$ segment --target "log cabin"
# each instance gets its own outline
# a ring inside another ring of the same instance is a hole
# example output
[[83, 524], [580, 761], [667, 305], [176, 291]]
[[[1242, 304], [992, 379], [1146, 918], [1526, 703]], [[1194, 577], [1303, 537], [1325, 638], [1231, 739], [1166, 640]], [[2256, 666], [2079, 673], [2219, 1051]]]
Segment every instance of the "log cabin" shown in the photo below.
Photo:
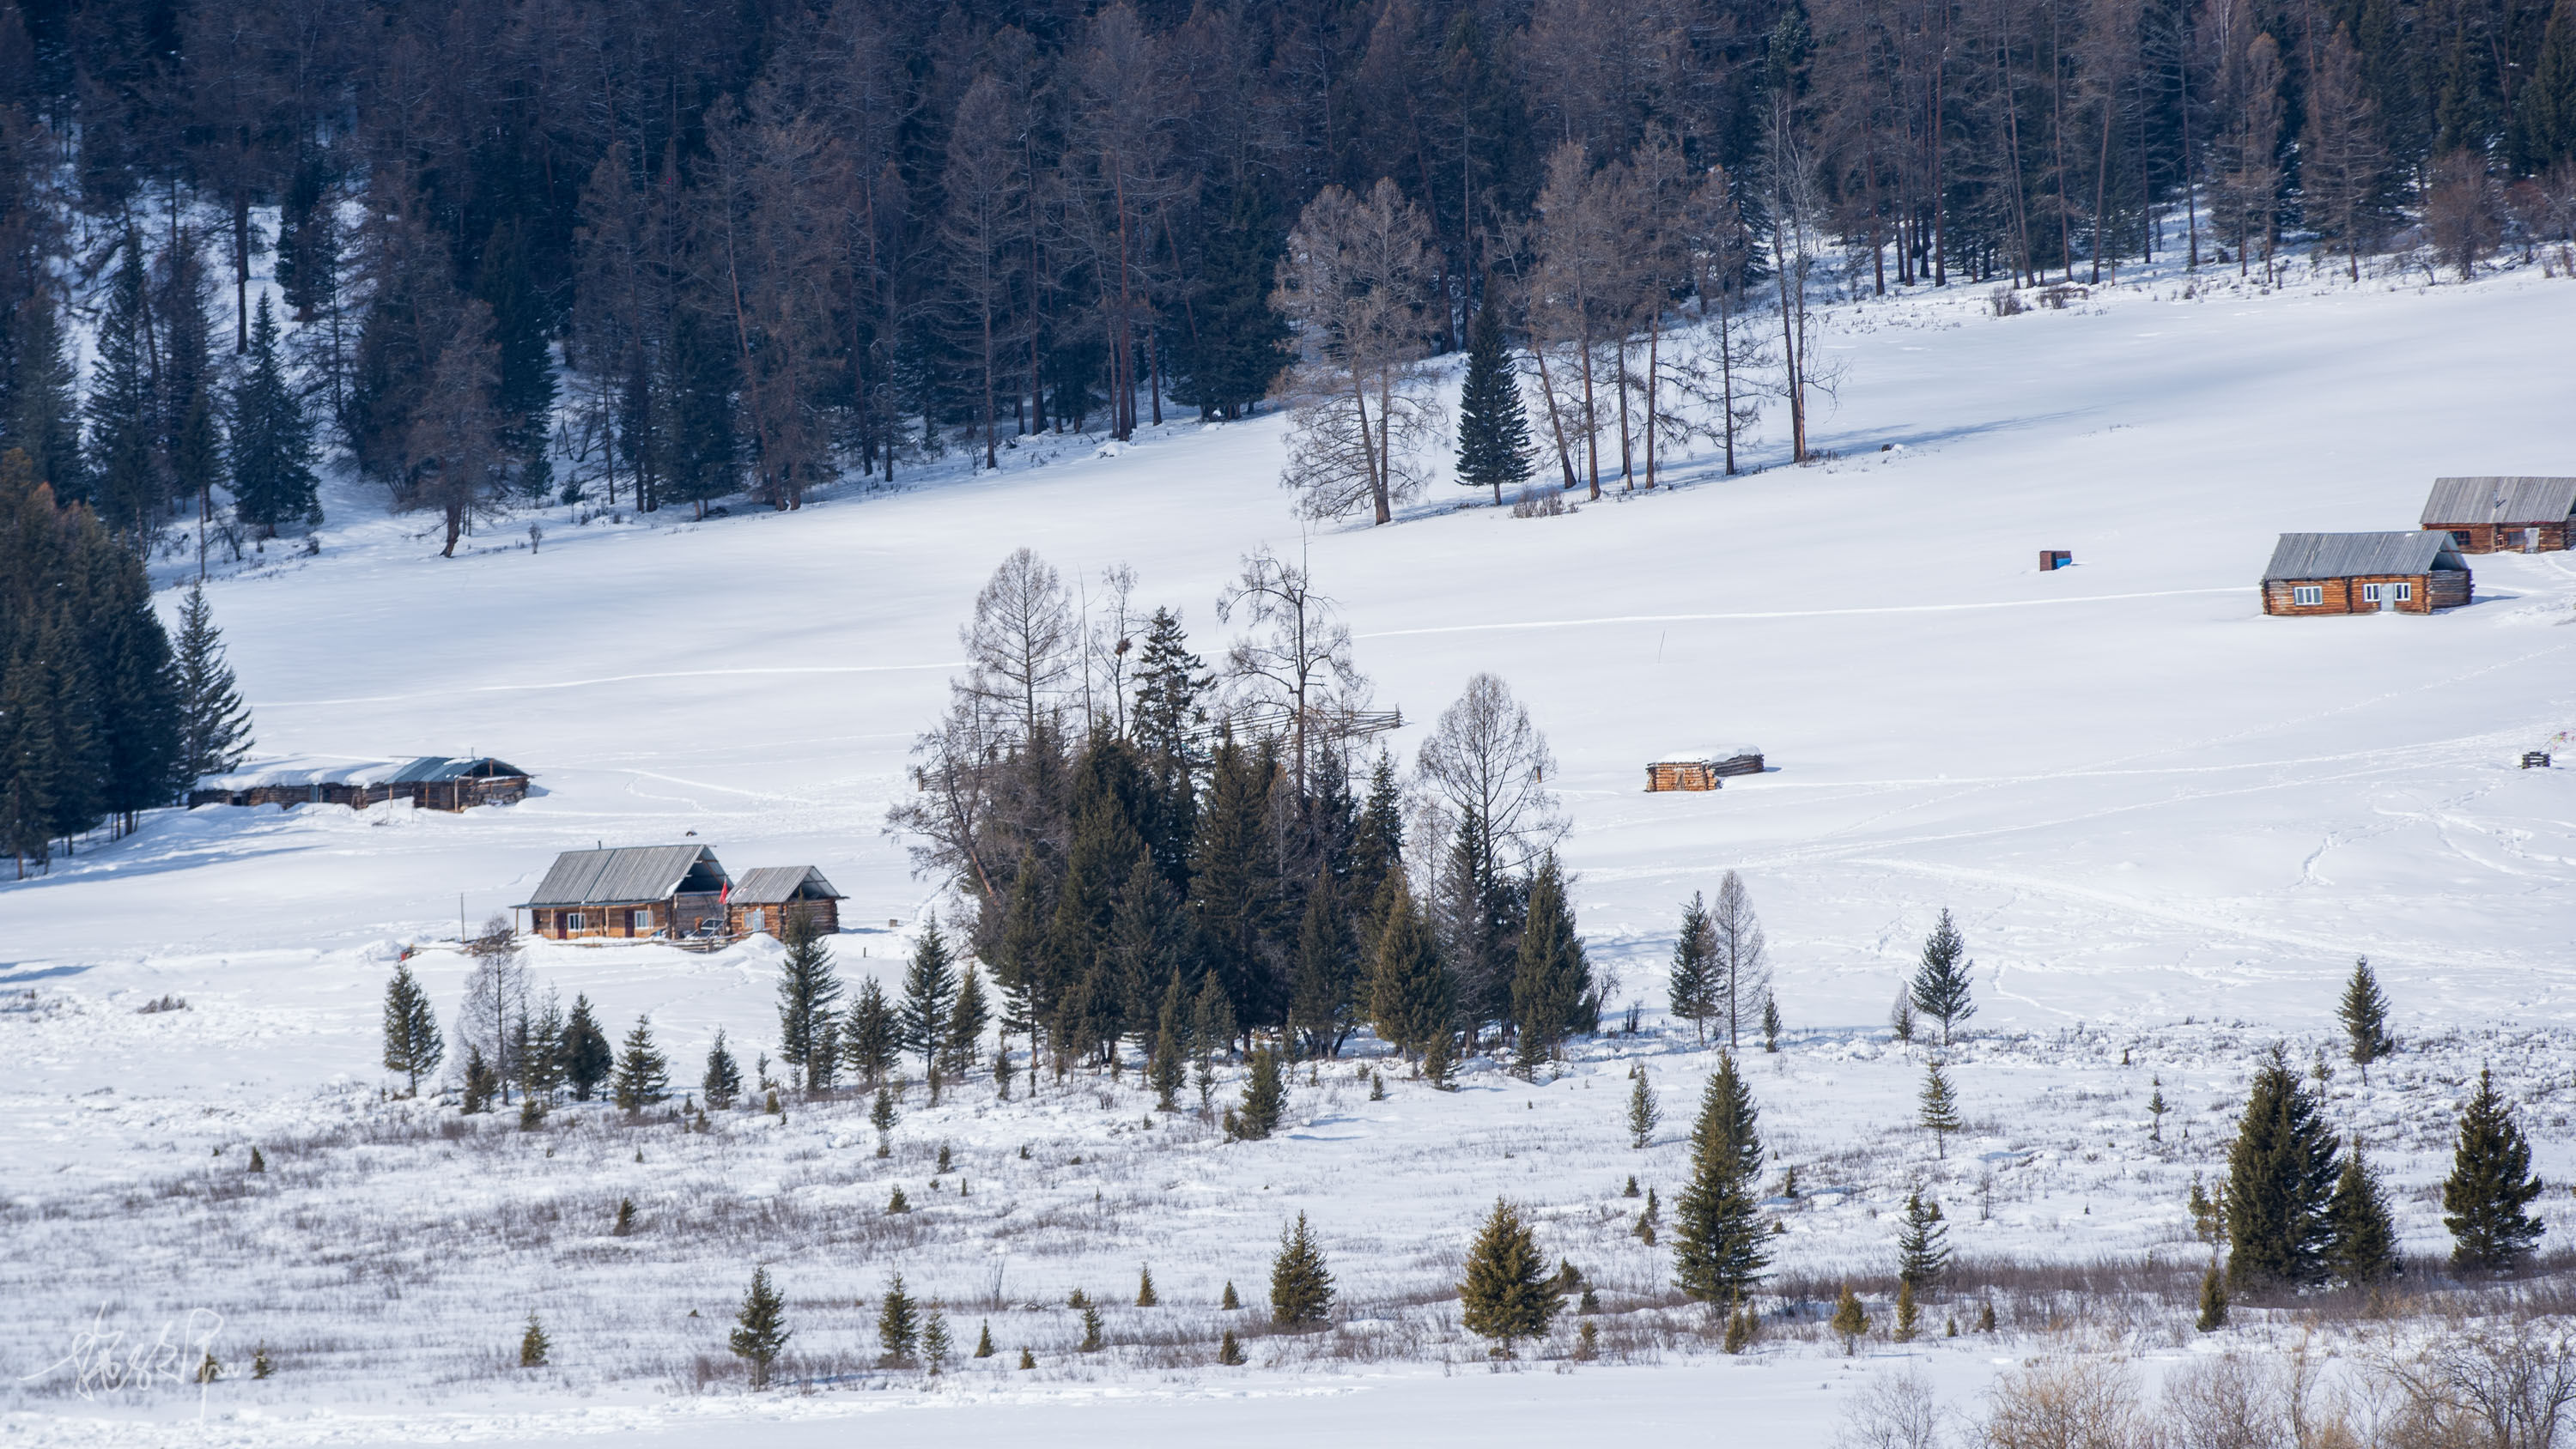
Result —
[[531, 911], [531, 929], [539, 936], [557, 940], [719, 937], [727, 934], [725, 898], [732, 882], [710, 848], [684, 844], [571, 851], [560, 854], [529, 900], [515, 908]]
[[808, 920], [821, 934], [838, 933], [838, 903], [845, 898], [814, 866], [749, 868], [726, 895], [727, 933], [737, 937], [760, 933], [781, 936], [789, 919]]
[[2571, 547], [2571, 515], [2576, 515], [2576, 477], [2482, 476], [2436, 479], [2420, 519], [2423, 529], [2447, 531], [2455, 548], [2463, 553], [2563, 551]]
[[2298, 533], [2281, 535], [2261, 581], [2264, 613], [2285, 616], [2341, 615], [2387, 611], [2422, 614], [2469, 603], [2473, 577], [2445, 531], [2366, 533]]
[[1760, 747], [1744, 745], [1716, 752], [1680, 754], [1647, 765], [1647, 792], [1706, 791], [1722, 788], [1722, 777], [1759, 773], [1765, 768]]
[[186, 798], [190, 808], [206, 805], [294, 807], [303, 804], [338, 804], [357, 809], [392, 800], [409, 800], [415, 807], [457, 812], [474, 806], [510, 804], [526, 797], [532, 779], [526, 771], [492, 757], [471, 756], [373, 760], [316, 765], [303, 757], [290, 757], [247, 769], [200, 779]]

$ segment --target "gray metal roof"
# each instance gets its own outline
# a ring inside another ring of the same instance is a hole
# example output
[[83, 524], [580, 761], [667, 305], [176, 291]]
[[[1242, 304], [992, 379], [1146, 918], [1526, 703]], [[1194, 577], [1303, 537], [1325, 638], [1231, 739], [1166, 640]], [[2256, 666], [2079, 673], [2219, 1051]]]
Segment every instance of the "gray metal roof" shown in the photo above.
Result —
[[[728, 896], [728, 903], [744, 905], [779, 905], [799, 898], [810, 899], [846, 899], [812, 866], [750, 868], [735, 882]], [[810, 883], [812, 890], [804, 890]]]
[[2455, 570], [2465, 567], [2446, 533], [2434, 531], [2354, 533], [2289, 533], [2281, 535], [2263, 577], [2264, 581], [2327, 579], [2365, 575], [2421, 575], [2436, 569]]
[[668, 899], [702, 863], [712, 878], [711, 890], [729, 880], [710, 849], [704, 846], [668, 845], [565, 852], [559, 856], [525, 906], [540, 907], [635, 904]]
[[[450, 781], [480, 773], [524, 777], [526, 772], [492, 757], [420, 757], [409, 762], [391, 776], [389, 783], [426, 783]], [[481, 768], [488, 764], [496, 768], [484, 773]]]
[[2491, 524], [2532, 524], [2558, 522], [2576, 514], [2576, 477], [2504, 476], [2437, 478], [2419, 521], [2427, 527]]

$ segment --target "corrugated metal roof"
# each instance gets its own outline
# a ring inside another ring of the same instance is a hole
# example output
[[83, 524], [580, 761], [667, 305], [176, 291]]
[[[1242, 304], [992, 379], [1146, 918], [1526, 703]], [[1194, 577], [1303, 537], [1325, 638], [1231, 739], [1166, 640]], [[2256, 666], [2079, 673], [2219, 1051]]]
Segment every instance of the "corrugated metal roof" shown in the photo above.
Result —
[[2465, 567], [2446, 534], [2434, 531], [2356, 533], [2290, 533], [2281, 535], [2263, 577], [2264, 581], [2324, 579], [2365, 575], [2420, 575], [2436, 569], [2461, 569]]
[[726, 877], [709, 847], [673, 845], [570, 851], [560, 855], [525, 906], [549, 907], [637, 903], [667, 899], [703, 860], [720, 882]]
[[780, 905], [797, 898], [799, 890], [810, 882], [814, 889], [807, 899], [846, 899], [814, 867], [808, 866], [750, 868], [735, 882], [728, 896], [729, 903], [744, 905]]
[[2437, 478], [2419, 521], [2427, 527], [2485, 524], [2529, 524], [2557, 522], [2576, 514], [2576, 477], [2507, 476]]
[[285, 757], [257, 766], [199, 780], [199, 789], [240, 791], [265, 786], [303, 786], [326, 785], [371, 786], [387, 784], [442, 782], [464, 777], [488, 762], [502, 774], [523, 776], [527, 773], [491, 757], [417, 757], [404, 760], [363, 760], [326, 764], [313, 764], [310, 757]]
[[492, 757], [422, 757], [411, 761], [389, 778], [392, 783], [426, 783], [451, 781], [471, 775], [487, 764], [495, 767], [494, 774], [510, 776], [525, 776], [526, 772]]

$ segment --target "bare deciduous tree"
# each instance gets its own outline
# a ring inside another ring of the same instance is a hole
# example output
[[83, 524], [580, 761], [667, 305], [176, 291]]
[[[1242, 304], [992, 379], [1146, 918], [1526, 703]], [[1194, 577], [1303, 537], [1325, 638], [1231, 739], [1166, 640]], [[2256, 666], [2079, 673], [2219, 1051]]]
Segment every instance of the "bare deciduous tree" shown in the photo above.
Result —
[[1376, 525], [1391, 521], [1393, 504], [1421, 487], [1427, 472], [1414, 455], [1438, 418], [1416, 366], [1428, 350], [1427, 289], [1431, 268], [1426, 221], [1390, 180], [1381, 179], [1365, 198], [1329, 185], [1304, 209], [1278, 265], [1273, 305], [1291, 321], [1300, 358], [1285, 383], [1294, 407], [1283, 484], [1301, 494], [1301, 507], [1311, 517], [1340, 517], [1367, 506]]
[[1459, 699], [1444, 711], [1416, 757], [1420, 782], [1439, 796], [1456, 816], [1482, 820], [1499, 869], [1521, 871], [1563, 839], [1570, 827], [1543, 777], [1556, 763], [1543, 736], [1504, 681], [1488, 672], [1472, 676]]
[[462, 1050], [452, 1058], [462, 1063], [477, 1049], [502, 1083], [503, 1101], [507, 1102], [508, 1084], [519, 1077], [519, 1031], [529, 1011], [530, 977], [508, 917], [493, 915], [465, 946], [474, 964], [466, 981], [453, 1038]]
[[1929, 1379], [1918, 1368], [1874, 1377], [1848, 1399], [1832, 1441], [1833, 1449], [1939, 1449], [1945, 1415]]
[[1708, 915], [1715, 948], [1714, 962], [1719, 1012], [1726, 1019], [1729, 1049], [1740, 1049], [1740, 1033], [1758, 1024], [1761, 1006], [1767, 997], [1770, 977], [1766, 937], [1739, 874], [1733, 870], [1726, 871]]
[[1314, 751], [1331, 738], [1335, 713], [1357, 708], [1368, 684], [1352, 661], [1349, 629], [1335, 617], [1333, 600], [1315, 591], [1305, 565], [1286, 562], [1264, 547], [1244, 557], [1241, 573], [1217, 598], [1218, 619], [1230, 623], [1238, 610], [1255, 632], [1236, 641], [1228, 652], [1228, 668], [1239, 701], [1282, 711], [1289, 734], [1297, 788], [1303, 792]]
[[1054, 568], [1025, 546], [1008, 556], [979, 593], [971, 622], [959, 630], [973, 672], [963, 687], [1016, 719], [1021, 739], [1032, 738], [1065, 689], [1078, 664], [1079, 633], [1062, 583]]

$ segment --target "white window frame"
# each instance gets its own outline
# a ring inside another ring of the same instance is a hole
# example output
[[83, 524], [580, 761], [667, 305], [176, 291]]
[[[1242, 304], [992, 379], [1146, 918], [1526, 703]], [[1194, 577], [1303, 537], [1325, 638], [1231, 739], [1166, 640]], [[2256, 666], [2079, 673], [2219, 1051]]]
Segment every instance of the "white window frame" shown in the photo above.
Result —
[[637, 908], [632, 911], [630, 919], [630, 931], [649, 934], [653, 930], [651, 908]]
[[2294, 607], [2305, 607], [2322, 605], [2323, 599], [2323, 590], [2321, 585], [2294, 585], [2292, 592], [2292, 603]]
[[2363, 602], [2373, 604], [2383, 603], [2384, 585], [2377, 583], [2366, 583], [2362, 585], [2361, 596]]
[[586, 930], [585, 913], [578, 911], [569, 911], [564, 914], [565, 929], [568, 933]]
[[2392, 597], [2394, 601], [2400, 603], [2411, 602], [2413, 595], [2412, 581], [2400, 581], [2392, 584], [2393, 592]]

